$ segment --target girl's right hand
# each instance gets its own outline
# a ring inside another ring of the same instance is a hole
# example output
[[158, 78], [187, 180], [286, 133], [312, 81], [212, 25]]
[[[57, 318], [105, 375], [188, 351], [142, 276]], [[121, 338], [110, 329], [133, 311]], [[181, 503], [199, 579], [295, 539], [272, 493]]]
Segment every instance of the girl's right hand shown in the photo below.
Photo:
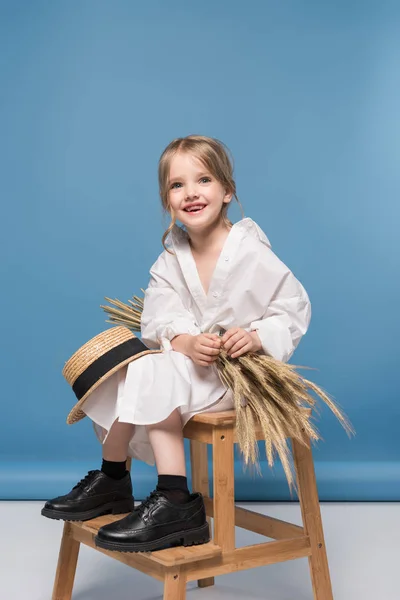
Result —
[[187, 341], [187, 349], [186, 354], [192, 359], [195, 364], [202, 366], [209, 366], [218, 358], [222, 344], [219, 336], [215, 334], [209, 334], [200, 334], [195, 336], [191, 336]]

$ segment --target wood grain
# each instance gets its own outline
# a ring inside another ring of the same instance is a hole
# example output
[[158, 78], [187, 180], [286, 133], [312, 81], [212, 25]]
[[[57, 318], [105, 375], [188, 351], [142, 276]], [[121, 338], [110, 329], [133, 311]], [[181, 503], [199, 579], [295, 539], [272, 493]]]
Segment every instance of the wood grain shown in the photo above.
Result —
[[68, 522], [64, 522], [63, 532], [59, 554], [57, 567], [52, 596], [52, 600], [71, 600], [80, 545], [78, 541], [74, 539], [71, 524]]
[[307, 435], [308, 444], [304, 446], [292, 438], [293, 455], [299, 491], [299, 497], [305, 533], [309, 536], [311, 545], [312, 553], [309, 557], [309, 564], [313, 590], [315, 600], [333, 600], [333, 596], [323, 530], [315, 473], [310, 441]]
[[[190, 444], [191, 470], [192, 476], [192, 492], [200, 492], [206, 501], [210, 494], [209, 487], [208, 462], [207, 444], [199, 442], [191, 439]], [[215, 582], [214, 577], [207, 578], [198, 580], [198, 587], [203, 588], [212, 586]], [[211, 535], [212, 533], [212, 522], [210, 517], [207, 517], [207, 521], [209, 525]]]
[[232, 551], [235, 547], [235, 509], [234, 486], [234, 466], [233, 425], [221, 427], [213, 427], [213, 503], [214, 525], [214, 540], [215, 544], [222, 548], [222, 552]]

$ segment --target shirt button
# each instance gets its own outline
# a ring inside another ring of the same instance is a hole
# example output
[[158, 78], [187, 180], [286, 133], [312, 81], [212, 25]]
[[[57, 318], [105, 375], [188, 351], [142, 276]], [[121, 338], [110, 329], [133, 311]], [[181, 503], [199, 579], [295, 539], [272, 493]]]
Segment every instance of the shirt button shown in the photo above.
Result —
[[216, 292], [212, 292], [214, 293], [212, 294], [214, 298], [216, 298], [220, 295]]
[[229, 261], [229, 257], [227, 256], [225, 256], [224, 259], [226, 262]]

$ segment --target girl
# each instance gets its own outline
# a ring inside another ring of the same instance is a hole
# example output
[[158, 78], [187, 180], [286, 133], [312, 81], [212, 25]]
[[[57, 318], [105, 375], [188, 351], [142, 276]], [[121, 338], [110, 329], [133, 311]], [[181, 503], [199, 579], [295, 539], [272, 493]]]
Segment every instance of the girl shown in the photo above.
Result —
[[[234, 408], [232, 398], [219, 379], [214, 363], [222, 346], [234, 358], [248, 352], [262, 352], [282, 361], [289, 359], [308, 327], [311, 313], [309, 299], [302, 285], [272, 251], [267, 237], [253, 220], [245, 218], [233, 225], [227, 218], [228, 207], [234, 196], [238, 201], [231, 162], [225, 146], [216, 139], [194, 135], [171, 141], [159, 160], [159, 188], [163, 207], [171, 216], [171, 223], [163, 237], [164, 250], [150, 270], [151, 277], [145, 296], [141, 324], [142, 341], [151, 349], [162, 347], [163, 353], [144, 356], [115, 373], [90, 395], [83, 405], [83, 410], [92, 419], [96, 433], [102, 443], [103, 459], [101, 470], [92, 471], [66, 495], [47, 502], [41, 513], [48, 517], [70, 520], [86, 520], [110, 511], [115, 514], [132, 511], [127, 516], [100, 529], [95, 543], [102, 548], [126, 551], [150, 551], [172, 544], [202, 543], [210, 540], [202, 495], [189, 493], [187, 483], [182, 428], [192, 416], [202, 411], [217, 411]], [[134, 508], [130, 475], [126, 468], [127, 455], [157, 465], [158, 487], [138, 508]], [[175, 225], [179, 219], [184, 228]]]

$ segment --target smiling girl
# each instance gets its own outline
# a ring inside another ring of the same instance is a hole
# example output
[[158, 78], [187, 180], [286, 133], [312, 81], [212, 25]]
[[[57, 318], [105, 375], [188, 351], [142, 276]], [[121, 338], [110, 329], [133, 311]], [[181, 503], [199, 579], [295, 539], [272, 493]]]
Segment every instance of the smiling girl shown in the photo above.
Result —
[[[233, 408], [233, 399], [220, 380], [214, 364], [222, 347], [234, 358], [248, 352], [262, 352], [284, 362], [289, 360], [310, 322], [311, 310], [308, 296], [302, 285], [273, 252], [267, 236], [251, 218], [244, 218], [233, 225], [226, 215], [233, 197], [238, 201], [232, 166], [226, 147], [216, 139], [194, 135], [173, 140], [163, 152], [159, 162], [159, 186], [162, 205], [172, 220], [162, 239], [164, 250], [150, 269], [150, 280], [145, 294], [141, 325], [142, 340], [149, 349], [161, 348], [163, 353], [147, 355], [118, 371], [98, 387], [83, 404], [82, 409], [92, 420], [103, 449], [102, 470], [91, 471], [67, 494], [47, 502], [41, 513], [55, 519], [85, 520], [111, 511], [115, 513], [131, 512], [122, 519], [101, 528], [96, 539], [96, 545], [110, 550], [133, 551], [150, 551], [173, 544], [203, 543], [210, 539], [202, 495], [188, 491], [182, 429], [191, 417], [200, 412], [218, 411]], [[141, 505], [134, 509], [130, 473], [125, 468], [128, 455], [157, 466], [158, 486]]]

